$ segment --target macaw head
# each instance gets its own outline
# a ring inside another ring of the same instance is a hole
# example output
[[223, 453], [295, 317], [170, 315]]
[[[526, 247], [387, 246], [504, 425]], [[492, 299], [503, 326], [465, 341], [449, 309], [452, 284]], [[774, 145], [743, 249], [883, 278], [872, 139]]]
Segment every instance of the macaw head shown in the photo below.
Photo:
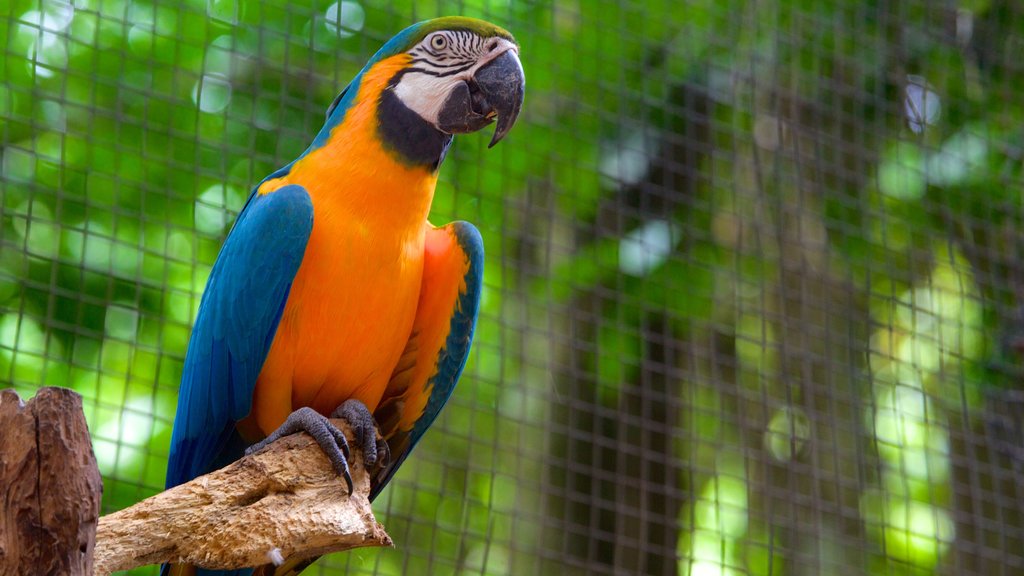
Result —
[[462, 17], [446, 17], [426, 21], [409, 27], [381, 49], [397, 48], [411, 56], [410, 66], [402, 71], [393, 84], [394, 93], [403, 104], [439, 130], [448, 134], [476, 132], [497, 119], [497, 125], [490, 146], [494, 145], [508, 134], [517, 119], [524, 99], [525, 77], [518, 55], [519, 47], [509, 32], [485, 21]]
[[[485, 21], [466, 17], [443, 17], [414, 24], [393, 37], [373, 56], [353, 83], [337, 98], [328, 111], [328, 125], [339, 122], [355, 97], [353, 87], [377, 65], [395, 62], [396, 57], [405, 63], [392, 74], [380, 96], [379, 112], [382, 134], [400, 148], [410, 147], [406, 156], [419, 157], [418, 144], [408, 141], [415, 133], [421, 140], [424, 127], [437, 133], [446, 149], [452, 135], [477, 131], [496, 121], [496, 127], [490, 146], [494, 145], [508, 134], [520, 113], [524, 97], [525, 77], [518, 55], [519, 47], [509, 32]], [[433, 152], [423, 152], [428, 159]]]

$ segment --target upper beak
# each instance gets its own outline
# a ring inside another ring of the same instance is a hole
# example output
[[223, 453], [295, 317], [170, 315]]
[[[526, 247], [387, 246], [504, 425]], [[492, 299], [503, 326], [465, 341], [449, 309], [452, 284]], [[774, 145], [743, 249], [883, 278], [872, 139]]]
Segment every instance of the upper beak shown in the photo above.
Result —
[[516, 122], [524, 100], [525, 86], [525, 75], [520, 61], [515, 51], [508, 50], [478, 70], [474, 78], [490, 110], [487, 116], [497, 115], [497, 125], [489, 147], [492, 147], [506, 136]]
[[525, 90], [525, 77], [521, 63], [515, 51], [510, 49], [478, 69], [473, 78], [454, 89], [446, 101], [439, 115], [439, 128], [449, 133], [464, 133], [479, 130], [497, 118], [497, 125], [489, 147], [493, 146], [507, 135], [515, 123], [522, 106]]

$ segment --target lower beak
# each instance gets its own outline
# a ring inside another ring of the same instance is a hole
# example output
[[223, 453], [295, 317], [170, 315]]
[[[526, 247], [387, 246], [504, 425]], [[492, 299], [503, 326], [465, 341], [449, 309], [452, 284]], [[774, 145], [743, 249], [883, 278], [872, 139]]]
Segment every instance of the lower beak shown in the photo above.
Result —
[[477, 70], [473, 78], [452, 90], [444, 104], [438, 118], [438, 128], [449, 133], [467, 133], [479, 130], [497, 119], [497, 125], [489, 147], [493, 146], [507, 135], [515, 123], [523, 104], [525, 88], [525, 78], [522, 66], [515, 52], [510, 49]]

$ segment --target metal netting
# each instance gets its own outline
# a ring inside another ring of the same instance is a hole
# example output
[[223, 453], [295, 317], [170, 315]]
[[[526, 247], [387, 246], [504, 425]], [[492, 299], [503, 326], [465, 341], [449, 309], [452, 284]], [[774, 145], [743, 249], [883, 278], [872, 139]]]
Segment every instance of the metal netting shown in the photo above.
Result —
[[481, 134], [459, 137], [441, 172], [431, 221], [469, 220], [482, 231], [487, 249], [485, 291], [471, 359], [448, 407], [374, 507], [397, 546], [322, 558], [313, 574], [675, 574], [695, 576], [806, 574], [1024, 574], [1024, 53], [1024, 5], [1008, 0], [541, 2], [300, 0], [4, 0], [0, 9], [0, 380], [28, 398], [40, 385], [67, 385], [82, 394], [105, 486], [104, 512], [119, 509], [161, 490], [184, 353], [203, 287], [224, 236], [253, 184], [306, 149], [336, 94], [385, 40], [412, 22], [449, 13], [493, 20], [517, 35], [528, 81], [521, 124], [492, 151]]

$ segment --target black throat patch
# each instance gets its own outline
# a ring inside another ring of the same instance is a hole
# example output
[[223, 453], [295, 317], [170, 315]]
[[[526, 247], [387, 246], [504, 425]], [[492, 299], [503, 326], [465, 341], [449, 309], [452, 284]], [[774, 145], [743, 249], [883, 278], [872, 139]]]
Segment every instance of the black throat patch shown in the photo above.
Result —
[[452, 135], [440, 131], [409, 108], [398, 98], [393, 89], [400, 79], [402, 71], [389, 81], [389, 87], [383, 91], [377, 111], [378, 132], [386, 148], [395, 153], [403, 163], [413, 166], [424, 166], [436, 171], [444, 159], [452, 140]]

